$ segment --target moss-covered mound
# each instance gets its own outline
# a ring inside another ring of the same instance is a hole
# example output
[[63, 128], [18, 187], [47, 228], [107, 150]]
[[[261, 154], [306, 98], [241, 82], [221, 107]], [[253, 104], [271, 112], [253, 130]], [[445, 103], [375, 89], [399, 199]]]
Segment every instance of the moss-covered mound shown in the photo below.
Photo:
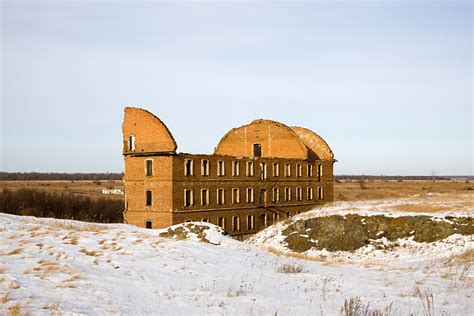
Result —
[[428, 216], [408, 216], [396, 217], [351, 215], [343, 216], [335, 215], [295, 221], [282, 232], [290, 250], [297, 252], [302, 252], [312, 249], [334, 251], [353, 251], [369, 244], [377, 244], [372, 241], [385, 237], [388, 241], [411, 237], [417, 242], [432, 242], [444, 239], [453, 234], [469, 235], [474, 234], [474, 218], [458, 217], [435, 218]]

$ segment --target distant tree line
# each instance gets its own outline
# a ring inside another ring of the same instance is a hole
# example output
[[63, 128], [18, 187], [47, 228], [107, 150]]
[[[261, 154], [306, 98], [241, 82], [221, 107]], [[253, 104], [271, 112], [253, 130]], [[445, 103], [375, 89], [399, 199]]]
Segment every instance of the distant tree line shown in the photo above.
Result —
[[92, 199], [88, 197], [78, 196], [72, 193], [67, 193], [49, 192], [31, 189], [21, 189], [13, 191], [8, 189], [3, 189], [0, 193], [0, 212], [17, 215], [21, 215], [30, 216], [77, 220], [90, 222], [109, 223], [119, 223], [123, 222], [123, 216], [124, 204], [123, 200], [118, 199], [104, 198]]
[[123, 173], [49, 173], [29, 172], [25, 173], [21, 172], [0, 172], [0, 180], [7, 181], [12, 181], [19, 180], [17, 181], [36, 180], [122, 180]]
[[[337, 180], [392, 180], [433, 180], [433, 176], [385, 176], [363, 175], [336, 175], [333, 177]], [[434, 176], [435, 180], [451, 180], [451, 177]]]

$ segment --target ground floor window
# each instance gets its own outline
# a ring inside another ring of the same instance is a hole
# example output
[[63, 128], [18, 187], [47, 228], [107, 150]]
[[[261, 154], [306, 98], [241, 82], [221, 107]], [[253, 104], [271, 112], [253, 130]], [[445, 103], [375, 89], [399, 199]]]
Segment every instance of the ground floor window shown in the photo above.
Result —
[[275, 223], [279, 221], [280, 219], [280, 215], [276, 213], [274, 213], [273, 216], [273, 223]]
[[273, 188], [273, 196], [272, 200], [275, 204], [275, 202], [279, 202], [279, 189], [277, 188]]
[[184, 193], [184, 205], [185, 207], [189, 207], [193, 205], [193, 190], [189, 189], [186, 189]]
[[253, 230], [255, 226], [254, 225], [254, 216], [252, 215], [248, 215], [247, 218], [247, 229], [249, 230]]
[[261, 214], [259, 217], [259, 230], [262, 230], [267, 227], [267, 215], [265, 214]]
[[201, 205], [209, 205], [209, 190], [207, 189], [202, 189], [201, 192]]
[[323, 187], [318, 187], [318, 199], [321, 200], [323, 199]]
[[225, 223], [225, 218], [223, 217], [219, 217], [218, 220], [218, 226], [219, 226], [225, 229], [226, 221]]
[[296, 191], [297, 193], [297, 200], [300, 201], [304, 198], [303, 197], [302, 188], [300, 187], [298, 187]]
[[152, 229], [152, 221], [146, 221], [146, 228], [148, 229]]
[[232, 230], [235, 231], [239, 231], [240, 229], [240, 217], [238, 216], [233, 216], [232, 221]]

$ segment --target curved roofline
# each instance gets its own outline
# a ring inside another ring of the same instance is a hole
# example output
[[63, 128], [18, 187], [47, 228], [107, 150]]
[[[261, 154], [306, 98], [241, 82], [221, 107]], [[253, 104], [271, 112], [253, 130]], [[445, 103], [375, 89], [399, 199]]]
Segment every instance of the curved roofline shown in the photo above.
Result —
[[124, 109], [124, 113], [126, 113], [127, 110], [134, 110], [141, 111], [148, 115], [152, 118], [160, 123], [165, 129], [168, 133], [173, 143], [174, 147], [174, 151], [178, 150], [177, 149], [177, 144], [172, 133], [170, 131], [165, 123], [155, 115], [149, 111], [145, 109], [137, 107], [130, 106], [126, 106]]
[[266, 119], [256, 119], [251, 122], [251, 123], [243, 125], [239, 127], [233, 128], [226, 133], [221, 139], [215, 148], [214, 153], [216, 153], [216, 151], [224, 140], [234, 131], [243, 128], [250, 126], [259, 122], [267, 122], [275, 125], [279, 125], [284, 128], [285, 128], [297, 138], [299, 143], [303, 150], [304, 150], [308, 153], [311, 149], [306, 146], [302, 139], [298, 136], [294, 130], [293, 130], [288, 126], [280, 122]]
[[[317, 137], [326, 145], [330, 152], [332, 160], [333, 158], [334, 160], [334, 154], [331, 148], [325, 140], [320, 135], [313, 131], [307, 128], [298, 126], [291, 126], [290, 129], [297, 128], [302, 129], [309, 132], [313, 134]], [[309, 149], [313, 151], [310, 147]]]

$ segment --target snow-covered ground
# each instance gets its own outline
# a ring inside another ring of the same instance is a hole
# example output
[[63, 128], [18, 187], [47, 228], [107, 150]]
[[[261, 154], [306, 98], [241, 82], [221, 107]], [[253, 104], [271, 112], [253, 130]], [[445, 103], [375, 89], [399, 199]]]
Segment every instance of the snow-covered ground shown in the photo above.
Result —
[[[454, 235], [441, 243], [412, 245], [407, 241], [406, 251], [394, 250], [392, 254], [368, 252], [370, 257], [354, 256], [345, 261], [347, 254], [339, 254], [338, 260], [305, 260], [271, 253], [262, 248], [266, 246], [261, 237], [275, 230], [274, 226], [262, 232], [256, 244], [242, 243], [220, 235], [219, 229], [211, 224], [206, 232], [210, 243], [188, 240], [167, 239], [159, 237], [160, 231], [147, 230], [124, 224], [106, 225], [0, 214], [0, 315], [16, 311], [48, 315], [53, 312], [87, 314], [257, 315], [340, 315], [345, 302], [359, 303], [361, 310], [369, 306], [369, 311], [387, 311], [394, 315], [425, 314], [433, 310], [435, 314], [470, 315], [474, 309], [472, 262], [458, 261], [456, 255], [473, 248], [472, 236], [465, 237]], [[331, 212], [343, 212], [346, 206], [336, 204]], [[360, 203], [359, 211], [364, 208]]]
[[[343, 215], [356, 214], [364, 216], [384, 215], [388, 217], [411, 216], [418, 216], [423, 215], [432, 217], [439, 221], [448, 220], [446, 216], [463, 217], [472, 217], [474, 213], [474, 194], [469, 194], [453, 196], [445, 196], [441, 194], [429, 194], [421, 197], [417, 196], [409, 198], [365, 201], [339, 202], [326, 205], [318, 209], [297, 215], [288, 220], [280, 222], [259, 233], [245, 242], [267, 249], [284, 253], [291, 253], [284, 241], [285, 237], [282, 233], [287, 227], [296, 221], [331, 215]], [[369, 245], [352, 252], [329, 252], [325, 250], [309, 250], [304, 253], [305, 258], [324, 260], [328, 259], [340, 262], [362, 264], [376, 264], [398, 268], [404, 266], [406, 262], [418, 261], [435, 260], [465, 252], [470, 249], [474, 249], [474, 236], [465, 236], [456, 234], [434, 243], [415, 243], [412, 238], [400, 239], [394, 242], [390, 242], [384, 236], [375, 242], [378, 246]], [[443, 210], [435, 212], [405, 212], [397, 211], [397, 207], [420, 206], [420, 210], [423, 210], [423, 205], [436, 206]]]

